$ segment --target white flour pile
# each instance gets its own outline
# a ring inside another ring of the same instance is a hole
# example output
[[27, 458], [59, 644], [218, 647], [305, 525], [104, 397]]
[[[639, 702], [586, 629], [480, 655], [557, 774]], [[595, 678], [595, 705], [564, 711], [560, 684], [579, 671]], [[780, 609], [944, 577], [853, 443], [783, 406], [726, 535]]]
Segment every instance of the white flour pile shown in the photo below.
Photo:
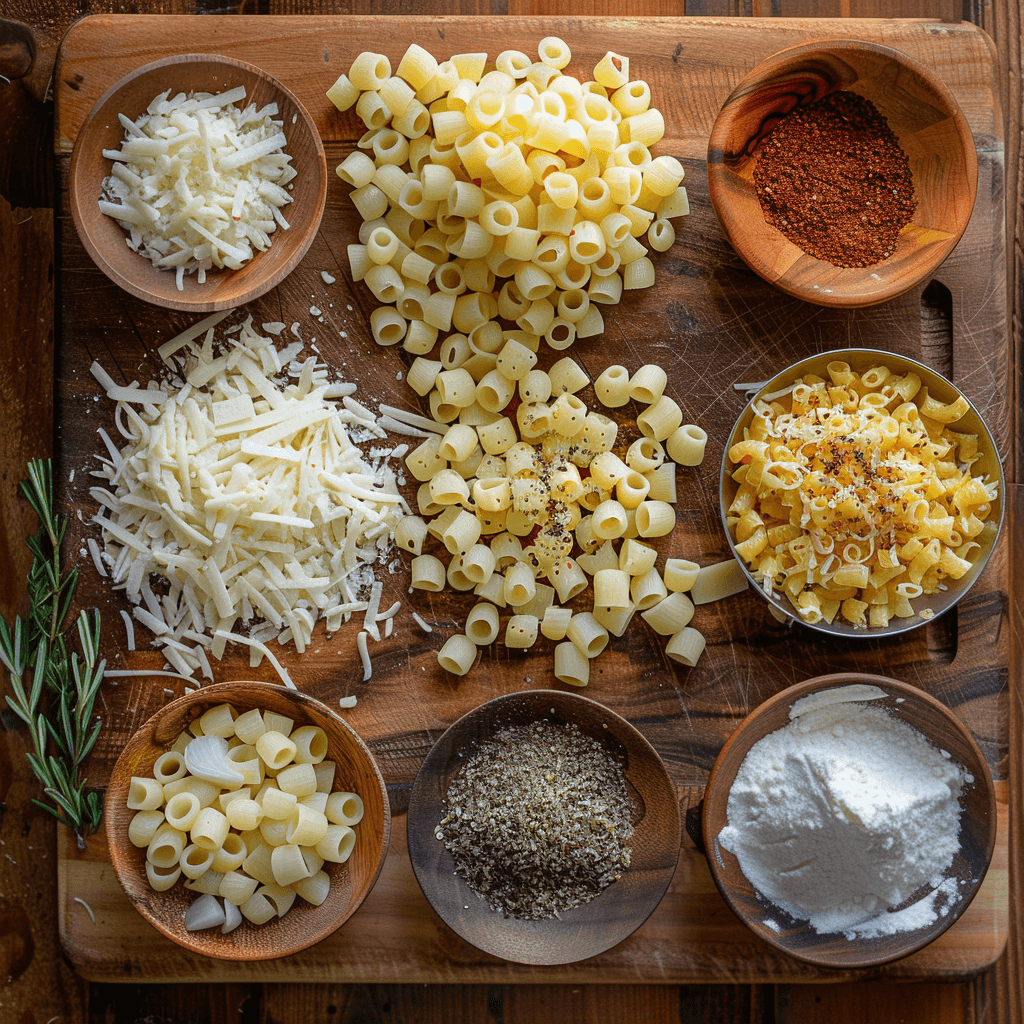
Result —
[[[847, 937], [888, 934], [920, 928], [934, 921], [957, 898], [956, 881], [942, 878], [959, 847], [960, 793], [969, 776], [918, 732], [868, 701], [886, 696], [877, 686], [839, 687], [797, 702], [790, 711], [791, 723], [755, 743], [742, 764], [728, 798], [728, 826], [718, 835], [718, 844], [735, 855], [746, 878], [764, 896], [796, 919], [807, 919], [819, 933], [845, 932]], [[897, 912], [889, 913], [927, 883], [937, 892]]]

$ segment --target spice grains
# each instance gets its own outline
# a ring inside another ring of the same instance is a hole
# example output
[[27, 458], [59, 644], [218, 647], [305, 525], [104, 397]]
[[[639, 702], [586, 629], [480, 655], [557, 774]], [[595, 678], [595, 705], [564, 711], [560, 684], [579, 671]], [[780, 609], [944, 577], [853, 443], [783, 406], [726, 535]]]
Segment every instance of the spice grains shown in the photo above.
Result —
[[853, 92], [838, 90], [786, 115], [762, 142], [753, 178], [765, 219], [809, 255], [839, 267], [866, 267], [893, 255], [900, 230], [910, 222], [917, 203], [908, 159], [884, 116], [872, 102]]
[[453, 857], [456, 871], [492, 909], [506, 916], [529, 919], [557, 918], [562, 912], [588, 902], [619, 878], [630, 862], [631, 804], [622, 767], [600, 741], [582, 733], [578, 726], [544, 720], [522, 725], [505, 725], [477, 746], [447, 790], [447, 813], [434, 832]]

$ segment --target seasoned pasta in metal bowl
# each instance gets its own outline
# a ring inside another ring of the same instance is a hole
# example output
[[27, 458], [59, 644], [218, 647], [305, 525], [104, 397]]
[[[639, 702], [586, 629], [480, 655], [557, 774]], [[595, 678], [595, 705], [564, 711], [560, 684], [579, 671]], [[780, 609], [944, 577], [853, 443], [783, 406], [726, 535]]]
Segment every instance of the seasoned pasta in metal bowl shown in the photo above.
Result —
[[724, 449], [720, 488], [721, 513], [731, 549], [758, 592], [781, 614], [824, 633], [864, 637], [897, 634], [914, 628], [952, 608], [977, 581], [997, 541], [1004, 514], [1004, 481], [998, 449], [981, 415], [962, 392], [930, 367], [906, 357], [867, 348], [831, 351], [798, 362], [766, 382], [743, 410]]

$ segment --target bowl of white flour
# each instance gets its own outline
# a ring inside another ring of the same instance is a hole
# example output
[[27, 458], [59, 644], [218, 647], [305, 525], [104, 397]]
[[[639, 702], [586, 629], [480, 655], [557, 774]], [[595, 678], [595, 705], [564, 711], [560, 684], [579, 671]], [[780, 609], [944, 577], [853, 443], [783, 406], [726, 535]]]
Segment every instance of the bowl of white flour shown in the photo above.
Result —
[[948, 707], [918, 688], [884, 677], [853, 672], [817, 677], [789, 688], [762, 704], [741, 723], [717, 758], [705, 791], [702, 822], [706, 853], [716, 885], [734, 912], [763, 940], [791, 955], [817, 965], [846, 968], [871, 967], [904, 957], [933, 941], [963, 914], [983, 882], [996, 840], [996, 803], [990, 770], [972, 735]]

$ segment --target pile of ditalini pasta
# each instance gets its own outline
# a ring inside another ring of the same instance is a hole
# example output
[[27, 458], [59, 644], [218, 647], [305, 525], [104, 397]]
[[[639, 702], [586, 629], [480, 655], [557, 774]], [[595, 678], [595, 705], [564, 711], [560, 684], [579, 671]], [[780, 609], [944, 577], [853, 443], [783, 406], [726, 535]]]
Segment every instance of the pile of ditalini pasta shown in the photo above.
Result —
[[[418, 513], [399, 522], [395, 542], [412, 554], [412, 588], [473, 590], [479, 597], [463, 632], [446, 640], [438, 660], [447, 671], [463, 675], [474, 665], [479, 647], [497, 640], [505, 609], [504, 645], [527, 649], [542, 635], [555, 642], [554, 675], [569, 684], [586, 685], [591, 661], [638, 611], [655, 631], [668, 636], [667, 654], [692, 666], [704, 648], [703, 636], [689, 624], [694, 612], [691, 587], [712, 597], [744, 584], [733, 562], [702, 570], [684, 559], [669, 559], [662, 575], [652, 540], [669, 535], [675, 524], [675, 465], [699, 465], [707, 437], [665, 392], [668, 376], [659, 366], [608, 367], [595, 383], [596, 401], [609, 410], [634, 401], [646, 406], [636, 421], [641, 435], [622, 455], [615, 421], [577, 395], [592, 380], [568, 355], [545, 371], [537, 366], [541, 344], [558, 351], [604, 331], [601, 306], [618, 302], [624, 289], [649, 288], [655, 277], [647, 247], [664, 252], [676, 239], [671, 220], [689, 213], [681, 163], [650, 151], [665, 129], [646, 82], [630, 79], [628, 58], [609, 52], [595, 65], [591, 82], [562, 73], [571, 55], [562, 39], [542, 39], [536, 61], [513, 49], [500, 54], [486, 74], [487, 53], [460, 54], [440, 63], [422, 47], [411, 44], [395, 71], [384, 54], [361, 53], [327, 93], [339, 110], [354, 109], [367, 128], [356, 149], [336, 168], [363, 220], [358, 242], [347, 249], [353, 280], [364, 282], [381, 304], [369, 318], [378, 344], [400, 345], [413, 356], [406, 382], [428, 404], [430, 417], [406, 414], [404, 428], [421, 432], [424, 441], [406, 458], [410, 473], [419, 482]], [[568, 604], [593, 583], [592, 608], [575, 612]], [[447, 561], [423, 549], [429, 535]]]
[[[473, 666], [478, 648], [498, 639], [500, 609], [510, 610], [502, 640], [508, 648], [531, 648], [540, 634], [553, 641], [555, 678], [578, 686], [588, 683], [590, 661], [604, 650], [611, 634], [621, 636], [637, 611], [657, 633], [668, 636], [667, 654], [684, 665], [693, 665], [704, 648], [703, 636], [689, 624], [695, 608], [688, 594], [701, 572], [694, 562], [668, 558], [663, 576], [655, 566], [658, 553], [652, 542], [671, 533], [675, 525], [676, 464], [697, 465], [703, 457], [706, 435], [697, 425], [683, 425], [680, 406], [663, 393], [666, 371], [650, 363], [630, 375], [623, 366], [609, 367], [594, 383], [594, 392], [605, 407], [622, 406], [631, 399], [647, 404], [637, 421], [642, 434], [621, 457], [614, 452], [619, 426], [609, 416], [588, 408], [576, 393], [591, 381], [576, 361], [564, 356], [546, 372], [529, 367], [533, 359], [524, 359], [508, 380], [521, 397], [515, 412], [474, 429], [455, 422], [442, 434], [432, 433], [406, 458], [410, 473], [421, 482], [417, 500], [420, 515], [402, 518], [396, 530], [396, 544], [413, 553], [411, 586], [428, 591], [471, 590], [481, 599], [468, 614], [465, 633], [449, 637], [438, 655], [443, 668], [463, 675]], [[427, 535], [437, 538], [451, 557], [446, 567], [438, 556], [422, 551]], [[592, 609], [574, 612], [568, 605], [593, 583]]]
[[[244, 918], [257, 925], [284, 915], [297, 897], [319, 907], [329, 894], [330, 878], [322, 865], [347, 861], [356, 844], [355, 826], [363, 817], [363, 801], [356, 793], [333, 791], [336, 763], [327, 759], [328, 739], [323, 729], [312, 725], [296, 725], [288, 716], [255, 708], [239, 714], [231, 704], [220, 704], [207, 709], [155, 762], [152, 776], [131, 778], [127, 807], [136, 812], [129, 825], [130, 842], [146, 850], [146, 874], [152, 889], [166, 891], [184, 875], [186, 887], [208, 897], [185, 922], [189, 931], [219, 925], [226, 933]], [[223, 908], [214, 907], [216, 896], [223, 900]]]
[[[386, 55], [361, 53], [326, 94], [341, 111], [353, 106], [367, 128], [358, 148], [336, 168], [363, 220], [359, 243], [347, 248], [353, 279], [364, 282], [382, 304], [370, 315], [374, 338], [382, 345], [399, 345], [416, 355], [427, 354], [442, 337], [446, 366], [463, 365], [479, 381], [494, 366], [494, 358], [510, 340], [536, 350], [541, 338], [558, 351], [604, 330], [600, 305], [618, 302], [623, 289], [650, 287], [655, 273], [641, 237], [656, 251], [668, 250], [676, 237], [670, 220], [689, 213], [682, 164], [670, 155], [652, 156], [650, 149], [664, 135], [664, 121], [645, 82], [629, 80], [628, 58], [609, 53], [599, 62], [589, 83], [561, 73], [571, 58], [565, 42], [551, 37], [541, 40], [537, 62], [512, 49], [497, 56], [495, 70], [485, 73], [487, 53], [459, 54], [440, 64], [426, 49], [411, 44], [394, 74]], [[516, 327], [504, 331], [498, 317]]]

